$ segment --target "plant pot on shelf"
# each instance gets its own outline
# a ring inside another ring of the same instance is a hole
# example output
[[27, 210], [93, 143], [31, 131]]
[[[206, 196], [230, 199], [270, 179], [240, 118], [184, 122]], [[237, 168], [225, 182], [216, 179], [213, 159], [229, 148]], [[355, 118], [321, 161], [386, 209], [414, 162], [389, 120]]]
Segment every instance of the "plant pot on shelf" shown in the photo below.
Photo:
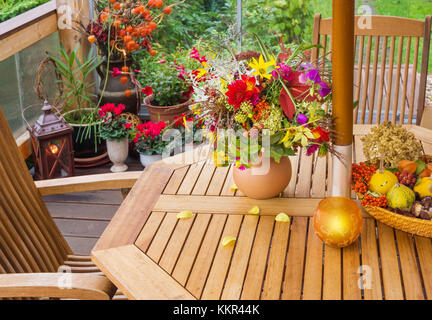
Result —
[[153, 99], [153, 95], [150, 95], [144, 99], [144, 103], [149, 113], [150, 117], [150, 121], [154, 122], [161, 121], [173, 123], [175, 118], [188, 111], [189, 111], [189, 107], [192, 103], [192, 100], [189, 100], [181, 104], [170, 106], [155, 106], [150, 103]]
[[[240, 191], [250, 198], [255, 199], [269, 199], [277, 196], [284, 191], [290, 182], [292, 173], [291, 164], [289, 157], [282, 157], [279, 163], [276, 163], [273, 158], [270, 158], [270, 165], [268, 170], [265, 174], [264, 171], [263, 163], [265, 165], [266, 161], [261, 161], [261, 158], [258, 163], [249, 169], [242, 170], [236, 167], [234, 168], [233, 173], [234, 182]], [[253, 170], [254, 168], [260, 170]], [[264, 173], [264, 174], [256, 174], [258, 173]]]
[[160, 160], [162, 160], [162, 155], [147, 155], [142, 153], [138, 153], [140, 154], [140, 160], [141, 164], [145, 167], [149, 166], [150, 164]]
[[[107, 163], [109, 160], [107, 156], [107, 151], [105, 142], [97, 136], [95, 125], [99, 125], [100, 122], [89, 124], [69, 123], [73, 129], [72, 138], [74, 153], [75, 167], [89, 167], [101, 165]], [[69, 111], [63, 114], [63, 117], [70, 118], [73, 113], [82, 112], [93, 112], [94, 110], [90, 108]]]
[[116, 140], [107, 140], [106, 142], [108, 154], [109, 158], [113, 164], [110, 170], [113, 172], [123, 172], [127, 170], [128, 166], [124, 163], [128, 156], [128, 152], [129, 144], [128, 138], [124, 138], [120, 141]]
[[[118, 75], [114, 77], [112, 73], [114, 68], [118, 68], [120, 71], [123, 66], [127, 66], [131, 70], [132, 61], [131, 59], [123, 60], [110, 60], [109, 65], [109, 72], [107, 72], [107, 60], [105, 56], [102, 67], [97, 67], [97, 71], [100, 77], [100, 86], [97, 90], [98, 99], [102, 96], [100, 105], [103, 105], [107, 103], [122, 104], [126, 106], [124, 112], [129, 112], [136, 115], [139, 111], [141, 103], [141, 92], [138, 88], [138, 83], [133, 74]], [[127, 82], [123, 83], [119, 80], [123, 76], [127, 76]], [[131, 90], [131, 96], [126, 96], [125, 90]], [[106, 75], [108, 75], [105, 90], [103, 90], [105, 83]]]

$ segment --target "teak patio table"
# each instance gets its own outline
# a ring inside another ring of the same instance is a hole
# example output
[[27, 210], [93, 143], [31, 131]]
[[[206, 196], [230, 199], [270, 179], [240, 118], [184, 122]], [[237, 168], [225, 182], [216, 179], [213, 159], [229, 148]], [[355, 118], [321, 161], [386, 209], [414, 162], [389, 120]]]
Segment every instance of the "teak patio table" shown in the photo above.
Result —
[[[159, 162], [147, 168], [128, 195], [92, 252], [92, 260], [129, 299], [432, 299], [432, 239], [414, 236], [391, 228], [364, 214], [363, 230], [357, 242], [343, 250], [324, 246], [314, 233], [312, 219], [313, 213], [321, 198], [326, 197], [331, 175], [330, 157], [314, 159], [303, 154], [292, 158], [293, 173], [291, 182], [280, 198], [260, 201], [250, 199], [232, 191], [232, 167], [215, 167], [205, 156], [207, 147], [170, 158], [169, 163]], [[354, 126], [354, 162], [363, 161], [361, 137], [369, 131], [370, 125]], [[426, 154], [432, 154], [432, 131], [409, 124], [408, 128], [422, 141]], [[283, 211], [292, 217], [290, 223], [275, 222], [274, 216]], [[182, 210], [191, 210], [195, 216], [186, 220], [178, 220], [175, 215]], [[221, 240], [226, 236], [236, 236], [237, 240], [234, 246], [222, 247]], [[262, 210], [259, 216], [246, 214], [256, 204]], [[190, 162], [178, 163], [181, 157]], [[363, 279], [364, 289], [359, 286]]]

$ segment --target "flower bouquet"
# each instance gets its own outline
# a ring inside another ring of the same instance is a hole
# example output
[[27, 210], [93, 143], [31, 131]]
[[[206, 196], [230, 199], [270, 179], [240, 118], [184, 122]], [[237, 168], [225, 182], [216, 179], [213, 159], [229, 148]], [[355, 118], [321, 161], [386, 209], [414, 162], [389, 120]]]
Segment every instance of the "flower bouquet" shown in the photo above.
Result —
[[[325, 156], [330, 149], [330, 133], [332, 128], [331, 105], [331, 89], [330, 74], [311, 63], [308, 58], [308, 46], [292, 44], [287, 51], [281, 41], [281, 50], [277, 55], [270, 52], [257, 37], [262, 52], [249, 51], [236, 56], [232, 51], [228, 50], [231, 55], [213, 54], [206, 55], [205, 63], [202, 63], [202, 71], [193, 79], [195, 96], [197, 101], [207, 101], [198, 106], [210, 138], [214, 141], [214, 159], [217, 166], [235, 164], [234, 179], [240, 189], [240, 172], [260, 164], [266, 158], [271, 164], [288, 163], [283, 171], [290, 172], [289, 157], [295, 155], [301, 147], [306, 151], [306, 155], [310, 156], [317, 152], [319, 156]], [[285, 188], [289, 181], [290, 176], [281, 182], [279, 188], [265, 197], [275, 196]], [[272, 178], [269, 184], [275, 184], [276, 179]], [[200, 77], [206, 77], [203, 82]], [[246, 186], [251, 183], [241, 183]], [[247, 195], [247, 190], [242, 190]]]

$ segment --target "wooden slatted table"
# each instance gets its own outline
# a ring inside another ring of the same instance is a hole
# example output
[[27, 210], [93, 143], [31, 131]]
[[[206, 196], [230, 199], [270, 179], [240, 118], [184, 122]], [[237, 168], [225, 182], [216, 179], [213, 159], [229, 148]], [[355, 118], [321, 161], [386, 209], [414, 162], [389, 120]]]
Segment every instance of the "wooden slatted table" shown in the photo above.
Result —
[[[98, 242], [92, 253], [92, 259], [108, 277], [128, 298], [135, 299], [425, 299], [432, 297], [432, 239], [413, 236], [393, 229], [372, 219], [365, 212], [363, 229], [359, 240], [348, 248], [338, 249], [326, 246], [315, 236], [312, 224], [312, 215], [319, 201], [328, 194], [330, 159], [307, 157], [303, 154], [292, 158], [293, 176], [289, 185], [280, 198], [259, 201], [250, 199], [230, 189], [232, 183], [232, 167], [216, 167], [207, 160], [207, 148], [169, 158], [169, 163], [158, 163], [146, 168]], [[432, 131], [414, 126], [407, 126], [422, 142], [426, 153], [432, 154]], [[354, 156], [356, 163], [363, 160], [360, 137], [368, 132], [371, 126], [355, 126]], [[284, 211], [292, 217], [291, 223], [275, 222], [274, 215]], [[188, 220], [178, 220], [175, 215], [182, 210], [190, 210], [196, 214]], [[238, 238], [234, 246], [223, 247], [220, 240], [229, 235]], [[248, 215], [247, 211], [256, 204], [261, 208], [260, 216]], [[365, 288], [361, 289], [359, 280], [363, 276]]]

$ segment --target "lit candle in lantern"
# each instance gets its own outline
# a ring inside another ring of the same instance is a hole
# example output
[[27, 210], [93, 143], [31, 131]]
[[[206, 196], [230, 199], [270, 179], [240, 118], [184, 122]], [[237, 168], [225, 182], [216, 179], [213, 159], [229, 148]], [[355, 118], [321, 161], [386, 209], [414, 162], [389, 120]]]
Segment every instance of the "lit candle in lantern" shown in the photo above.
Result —
[[58, 146], [54, 144], [50, 144], [48, 147], [51, 153], [54, 154], [58, 154], [59, 150]]

